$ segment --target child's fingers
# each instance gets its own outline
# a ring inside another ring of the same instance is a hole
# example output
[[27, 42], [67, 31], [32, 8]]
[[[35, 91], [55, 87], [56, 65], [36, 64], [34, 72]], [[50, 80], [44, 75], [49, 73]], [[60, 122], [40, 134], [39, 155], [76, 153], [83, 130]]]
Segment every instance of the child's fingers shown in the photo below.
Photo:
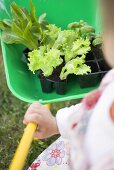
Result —
[[33, 103], [32, 103], [29, 108], [29, 109], [33, 108], [38, 109], [36, 108], [41, 108], [43, 105], [37, 102]]
[[31, 115], [35, 113], [41, 115], [46, 111], [42, 108], [31, 108], [30, 110], [29, 108], [25, 114], [26, 115]]
[[34, 107], [29, 107], [25, 114], [25, 115], [30, 114], [30, 115], [34, 113], [40, 114], [44, 114], [42, 113], [47, 112], [47, 108], [46, 108], [42, 105], [43, 106], [36, 107], [32, 106]]
[[26, 124], [26, 121], [24, 120], [23, 119], [23, 124], [27, 125]]
[[30, 115], [28, 114], [27, 113], [24, 117], [23, 123], [26, 124], [31, 123], [29, 122], [33, 122], [37, 124], [42, 124], [43, 120], [41, 116], [39, 114], [35, 113], [34, 113]]
[[34, 110], [39, 110], [37, 109], [41, 108], [42, 105], [39, 103], [34, 103], [30, 105], [26, 112], [27, 113], [28, 112], [32, 112]]
[[41, 132], [40, 131], [36, 131], [34, 134], [34, 138], [43, 139], [45, 139], [45, 135]]

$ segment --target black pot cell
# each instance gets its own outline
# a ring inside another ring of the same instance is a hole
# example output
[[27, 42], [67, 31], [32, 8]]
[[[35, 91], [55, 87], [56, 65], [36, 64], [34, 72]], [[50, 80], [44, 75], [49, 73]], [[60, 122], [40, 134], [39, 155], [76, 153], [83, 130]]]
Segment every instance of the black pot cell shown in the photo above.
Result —
[[83, 88], [91, 87], [96, 86], [100, 79], [99, 67], [98, 66], [96, 62], [92, 61], [91, 62], [87, 62], [86, 64], [91, 67], [91, 73], [89, 73], [86, 75], [79, 76], [79, 79], [80, 87]]
[[107, 63], [103, 60], [99, 60], [98, 63], [101, 71], [109, 71], [111, 69]]
[[45, 78], [44, 79], [40, 79], [41, 87], [43, 92], [48, 93], [52, 92], [53, 88], [53, 83], [49, 81]]
[[107, 72], [111, 69], [109, 66], [105, 61], [106, 60], [99, 60], [98, 62], [100, 70], [101, 70], [101, 78], [103, 78]]
[[46, 77], [44, 77], [42, 70], [38, 70], [38, 77], [40, 80], [41, 87], [43, 92], [48, 93], [52, 92], [53, 88], [53, 83], [46, 79]]
[[92, 51], [90, 51], [90, 52], [86, 54], [86, 61], [88, 61], [95, 60], [95, 59], [94, 55]]
[[67, 89], [67, 80], [63, 80], [65, 81], [54, 82], [55, 89], [57, 94], [64, 95], [66, 93]]
[[28, 63], [29, 62], [28, 59], [28, 52], [29, 52], [31, 51], [27, 48], [26, 47], [23, 51], [22, 60], [24, 63]]

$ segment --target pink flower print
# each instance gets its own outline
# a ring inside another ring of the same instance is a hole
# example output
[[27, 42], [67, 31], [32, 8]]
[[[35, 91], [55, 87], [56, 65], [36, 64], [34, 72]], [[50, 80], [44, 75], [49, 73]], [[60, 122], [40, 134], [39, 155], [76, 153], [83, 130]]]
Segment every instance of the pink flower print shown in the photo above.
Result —
[[84, 105], [86, 109], [90, 109], [93, 108], [99, 99], [101, 95], [102, 91], [98, 89], [88, 94], [82, 101], [82, 102]]
[[61, 141], [58, 143], [54, 143], [51, 147], [47, 149], [45, 154], [43, 158], [44, 162], [45, 160], [48, 166], [52, 166], [56, 164], [59, 165], [62, 163], [62, 157], [63, 159], [65, 155], [64, 146], [65, 148], [64, 143], [65, 142]]
[[31, 166], [30, 165], [30, 170], [37, 170], [37, 169], [40, 165], [40, 161], [36, 162], [33, 162]]

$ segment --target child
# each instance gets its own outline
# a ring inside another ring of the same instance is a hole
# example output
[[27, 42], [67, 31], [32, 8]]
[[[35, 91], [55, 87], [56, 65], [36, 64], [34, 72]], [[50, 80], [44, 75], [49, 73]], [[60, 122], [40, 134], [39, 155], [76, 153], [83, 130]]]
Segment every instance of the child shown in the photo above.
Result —
[[[34, 122], [38, 124], [38, 129], [35, 134], [35, 137], [42, 139], [46, 138], [59, 133], [61, 134], [61, 137], [53, 144], [40, 155], [31, 166], [29, 170], [83, 170], [114, 170], [114, 69], [112, 69], [105, 77], [102, 81], [100, 87], [96, 90], [92, 92], [85, 97], [80, 104], [75, 105], [68, 108], [64, 108], [58, 111], [56, 118], [52, 116], [51, 112], [44, 106], [38, 103], [35, 103], [30, 106], [27, 111], [24, 118], [24, 123]], [[114, 54], [113, 50], [114, 44], [114, 21], [110, 19], [113, 17], [114, 0], [101, 0], [103, 8], [104, 24], [104, 43], [103, 48], [107, 62], [114, 68]]]

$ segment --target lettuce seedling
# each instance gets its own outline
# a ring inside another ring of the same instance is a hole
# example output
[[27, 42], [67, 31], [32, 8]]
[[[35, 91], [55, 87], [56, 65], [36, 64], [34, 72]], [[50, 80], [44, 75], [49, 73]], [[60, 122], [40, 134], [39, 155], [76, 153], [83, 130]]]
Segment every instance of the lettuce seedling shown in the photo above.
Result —
[[28, 64], [29, 68], [33, 73], [38, 70], [40, 70], [38, 69], [42, 70], [44, 76], [46, 77], [50, 76], [53, 72], [54, 69], [61, 64], [62, 64], [63, 60], [60, 56], [60, 51], [56, 49], [52, 49], [47, 52], [46, 51], [46, 46], [42, 46], [44, 47], [41, 47], [37, 50], [33, 50], [33, 51], [28, 53], [29, 58], [28, 59], [30, 63]]
[[85, 64], [85, 55], [81, 56], [83, 57], [78, 57], [74, 59], [73, 59], [66, 63], [66, 64], [62, 69], [60, 76], [61, 81], [62, 80], [66, 79], [69, 74], [81, 75], [86, 74], [90, 72], [91, 72], [91, 71], [90, 67]]
[[30, 2], [30, 12], [25, 8], [23, 8], [19, 6], [14, 2], [11, 4], [11, 10], [12, 20], [6, 20], [0, 21], [0, 29], [4, 30], [3, 31], [2, 35], [2, 39], [5, 43], [10, 44], [16, 43], [17, 44], [22, 44], [29, 48], [30, 50], [37, 49], [39, 45], [38, 43], [42, 40], [42, 35], [43, 37], [42, 31], [47, 24], [46, 20], [45, 22], [45, 17], [46, 15], [44, 14], [39, 17], [39, 21], [38, 18], [36, 16], [36, 11], [35, 7], [32, 2], [31, 0]]

